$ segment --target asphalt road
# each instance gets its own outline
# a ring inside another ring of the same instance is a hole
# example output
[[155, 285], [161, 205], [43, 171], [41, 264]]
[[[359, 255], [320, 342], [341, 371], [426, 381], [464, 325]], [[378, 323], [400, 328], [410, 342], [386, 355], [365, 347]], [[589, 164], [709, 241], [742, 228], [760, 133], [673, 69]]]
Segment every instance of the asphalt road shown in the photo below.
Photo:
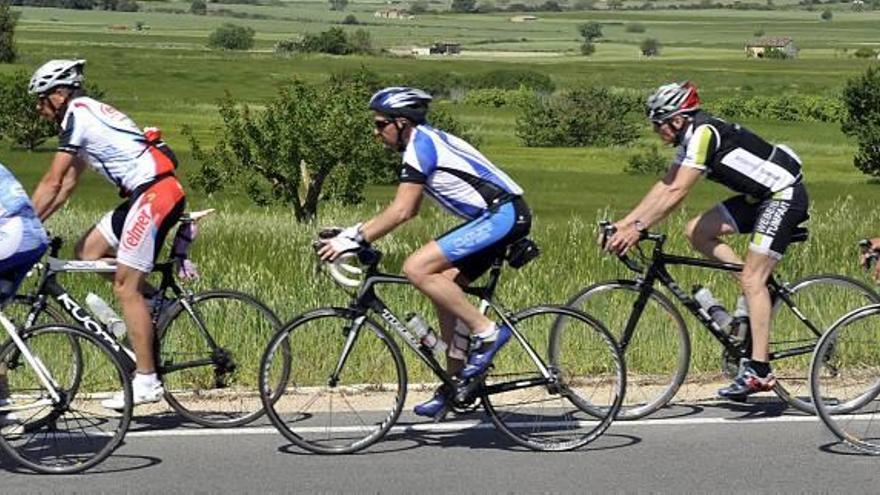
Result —
[[815, 418], [788, 412], [778, 403], [741, 405], [720, 403], [677, 406], [645, 421], [615, 423], [606, 435], [580, 451], [560, 453], [538, 453], [516, 447], [477, 415], [434, 426], [406, 415], [387, 438], [360, 454], [328, 457], [308, 454], [292, 446], [266, 423], [236, 430], [208, 430], [179, 423], [174, 416], [143, 418], [132, 427], [123, 446], [107, 461], [85, 474], [70, 476], [46, 476], [18, 472], [7, 462], [0, 464], [0, 493], [287, 493], [340, 492], [377, 493], [448, 492], [452, 493], [617, 492], [688, 493], [725, 492], [820, 492], [875, 493], [880, 458], [863, 455], [835, 442]]

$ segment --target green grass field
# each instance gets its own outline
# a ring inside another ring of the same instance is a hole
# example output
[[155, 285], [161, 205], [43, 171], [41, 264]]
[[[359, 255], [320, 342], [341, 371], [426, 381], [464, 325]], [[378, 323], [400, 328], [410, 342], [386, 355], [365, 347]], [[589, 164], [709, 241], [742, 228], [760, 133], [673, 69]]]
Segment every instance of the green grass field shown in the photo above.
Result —
[[[861, 46], [880, 46], [876, 28], [880, 12], [855, 13], [837, 10], [832, 22], [819, 21], [819, 13], [793, 10], [763, 12], [733, 11], [568, 12], [544, 15], [532, 25], [510, 23], [510, 14], [472, 15], [423, 15], [412, 21], [378, 20], [371, 15], [384, 4], [354, 2], [350, 9], [371, 33], [375, 44], [386, 49], [449, 39], [462, 42], [465, 49], [494, 52], [445, 58], [296, 56], [280, 57], [270, 53], [274, 42], [308, 32], [324, 30], [348, 14], [328, 11], [324, 2], [286, 2], [274, 7], [223, 5], [231, 10], [263, 13], [273, 19], [247, 20], [150, 12], [122, 13], [23, 8], [16, 38], [22, 59], [1, 71], [32, 70], [47, 58], [80, 57], [88, 59], [88, 78], [107, 92], [107, 99], [142, 125], [159, 125], [182, 159], [183, 180], [195, 168], [179, 129], [190, 124], [200, 138], [210, 143], [217, 120], [214, 102], [226, 92], [256, 105], [272, 96], [278, 83], [293, 76], [317, 82], [333, 72], [365, 65], [388, 77], [423, 71], [444, 71], [465, 74], [499, 68], [528, 68], [549, 74], [560, 89], [585, 83], [645, 91], [667, 81], [689, 79], [697, 82], [705, 99], [754, 94], [835, 94], [851, 78], [873, 63], [846, 55]], [[628, 155], [657, 141], [647, 130], [635, 146], [602, 148], [523, 148], [513, 134], [514, 110], [475, 108], [451, 101], [452, 112], [476, 128], [485, 141], [483, 151], [523, 185], [535, 214], [534, 236], [544, 250], [540, 259], [523, 270], [505, 272], [499, 298], [512, 308], [543, 302], [562, 302], [578, 289], [596, 281], [627, 275], [617, 260], [601, 255], [595, 244], [595, 220], [619, 216], [637, 201], [654, 179], [622, 173]], [[328, 304], [345, 305], [347, 297], [323, 276], [314, 276], [310, 242], [317, 225], [297, 225], [285, 207], [256, 208], [237, 194], [208, 197], [191, 190], [190, 209], [217, 207], [221, 213], [208, 220], [194, 252], [204, 277], [198, 287], [231, 287], [258, 295], [287, 319], [306, 309]], [[880, 214], [875, 206], [878, 188], [851, 165], [854, 145], [835, 124], [755, 120], [742, 122], [771, 140], [790, 144], [805, 161], [806, 179], [813, 202], [810, 243], [794, 247], [781, 269], [786, 279], [817, 272], [847, 273], [866, 278], [856, 269], [857, 239], [880, 232]], [[110, 186], [90, 173], [66, 209], [47, 224], [52, 232], [73, 240], [119, 200]], [[386, 253], [384, 268], [396, 273], [408, 252], [455, 223], [432, 207], [425, 214], [378, 244]], [[683, 221], [731, 194], [715, 184], [700, 184], [683, 207], [662, 229], [671, 234], [670, 249], [690, 254], [682, 235]], [[746, 60], [742, 46], [759, 27], [768, 34], [792, 36], [803, 52], [797, 61]], [[244, 53], [213, 51], [204, 48], [209, 31], [225, 21], [250, 25], [257, 31], [257, 49]], [[393, 194], [392, 187], [371, 186], [367, 203], [354, 209], [324, 205], [318, 223], [348, 225], [377, 211]], [[2, 160], [31, 188], [51, 161], [51, 142], [44, 151], [30, 153], [3, 147]], [[703, 283], [732, 306], [737, 288], [724, 276], [682, 269], [682, 286]], [[605, 36], [592, 58], [577, 57], [577, 24], [590, 20], [603, 21]], [[711, 372], [717, 370], [717, 350], [706, 334], [694, 328], [694, 371]], [[387, 299], [402, 314], [413, 308], [429, 315], [428, 304], [410, 289], [390, 288]], [[644, 36], [658, 37], [665, 47], [660, 57], [650, 60], [638, 58], [637, 44]], [[107, 287], [97, 280], [71, 281], [71, 287], [110, 295]], [[145, 3], [144, 8], [189, 8], [185, 2]], [[644, 23], [648, 32], [636, 35], [624, 31], [626, 22]], [[109, 28], [134, 25], [139, 20], [151, 28], [145, 32]], [[409, 366], [416, 379], [427, 378], [423, 367]], [[511, 52], [554, 51], [513, 58]], [[255, 364], [262, 350], [255, 348], [247, 359]], [[744, 250], [744, 238], [734, 244]]]

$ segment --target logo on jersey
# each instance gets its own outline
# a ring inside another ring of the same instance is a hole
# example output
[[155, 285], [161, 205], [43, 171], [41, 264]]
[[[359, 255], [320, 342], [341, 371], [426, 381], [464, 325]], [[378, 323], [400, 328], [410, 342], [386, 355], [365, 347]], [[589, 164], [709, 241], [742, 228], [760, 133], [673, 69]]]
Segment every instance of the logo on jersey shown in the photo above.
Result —
[[122, 122], [133, 126], [134, 124], [128, 117], [113, 107], [105, 103], [101, 103], [100, 108], [102, 114], [106, 116], [113, 121]]
[[139, 211], [133, 224], [124, 234], [123, 242], [126, 247], [134, 249], [139, 246], [148, 230], [150, 230], [152, 220], [148, 208], [142, 208]]

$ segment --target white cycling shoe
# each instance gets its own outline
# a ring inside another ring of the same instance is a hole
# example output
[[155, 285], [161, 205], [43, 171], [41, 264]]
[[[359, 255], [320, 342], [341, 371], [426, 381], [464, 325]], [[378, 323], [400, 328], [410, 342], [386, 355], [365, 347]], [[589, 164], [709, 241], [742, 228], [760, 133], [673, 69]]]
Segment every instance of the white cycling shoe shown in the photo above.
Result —
[[[133, 394], [133, 406], [159, 402], [164, 397], [164, 389], [161, 383], [156, 383], [155, 385], [144, 387], [133, 384], [132, 390]], [[118, 411], [124, 409], [124, 392], [118, 392], [111, 398], [103, 400], [101, 404], [104, 408]]]

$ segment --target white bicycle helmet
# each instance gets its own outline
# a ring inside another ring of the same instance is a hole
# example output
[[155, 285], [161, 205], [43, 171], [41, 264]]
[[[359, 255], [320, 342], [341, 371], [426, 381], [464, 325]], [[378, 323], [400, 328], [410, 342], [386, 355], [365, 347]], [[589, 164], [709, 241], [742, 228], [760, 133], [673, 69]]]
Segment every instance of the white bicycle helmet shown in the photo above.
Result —
[[692, 113], [700, 108], [700, 100], [695, 86], [688, 81], [683, 82], [667, 84], [660, 87], [651, 95], [648, 98], [646, 102], [646, 114], [650, 120], [657, 123], [661, 123], [679, 114]]
[[63, 59], [49, 60], [35, 71], [29, 83], [28, 90], [29, 94], [45, 94], [57, 87], [64, 87], [81, 88], [84, 81], [84, 66], [87, 60], [81, 59], [75, 60]]
[[369, 105], [370, 109], [392, 117], [405, 117], [419, 124], [424, 123], [428, 110], [428, 106], [432, 99], [431, 95], [421, 89], [395, 86], [385, 88], [377, 92], [371, 97]]

